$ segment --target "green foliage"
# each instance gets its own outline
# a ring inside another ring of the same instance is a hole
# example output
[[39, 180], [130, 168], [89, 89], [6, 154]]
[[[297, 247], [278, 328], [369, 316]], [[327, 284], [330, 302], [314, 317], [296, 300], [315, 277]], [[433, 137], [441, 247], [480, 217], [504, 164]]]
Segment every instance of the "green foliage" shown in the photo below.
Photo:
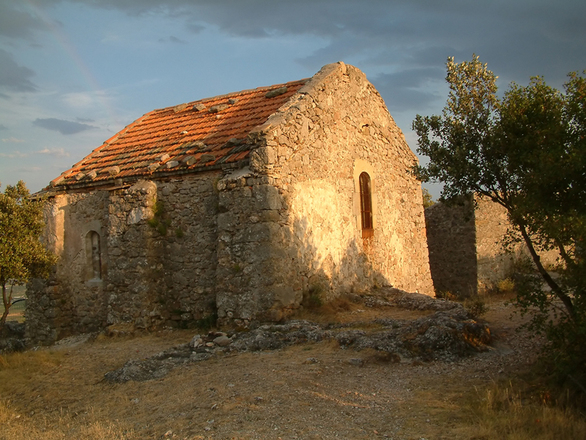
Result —
[[153, 208], [153, 212], [156, 218], [157, 217], [162, 217], [165, 213], [166, 212], [165, 209], [163, 202], [159, 200], [160, 201], [156, 201]]
[[466, 310], [472, 318], [477, 319], [484, 315], [488, 310], [486, 304], [482, 298], [478, 295], [474, 295], [464, 300], [463, 305]]
[[510, 278], [506, 278], [501, 280], [497, 283], [497, 289], [499, 293], [506, 293], [513, 292], [515, 288], [515, 284], [513, 280]]
[[[154, 203], [153, 212], [154, 216], [150, 219], [147, 222], [150, 226], [158, 231], [160, 235], [164, 236], [168, 234], [168, 229], [171, 225], [171, 221], [168, 217], [163, 203], [162, 201], [158, 201]], [[179, 238], [178, 234], [176, 229], [176, 235]]]
[[195, 321], [195, 326], [199, 329], [204, 331], [208, 331], [215, 327], [218, 317], [216, 313], [212, 313], [214, 314], [207, 315]]
[[[418, 152], [430, 157], [430, 164], [414, 169], [421, 181], [440, 181], [444, 183], [442, 200], [475, 193], [504, 206], [517, 235], [526, 245], [540, 278], [529, 275], [519, 290], [517, 302], [524, 312], [531, 313], [534, 328], [545, 332], [551, 341], [550, 352], [553, 358], [560, 360], [558, 371], [569, 377], [576, 377], [569, 372], [586, 371], [585, 356], [573, 347], [586, 347], [586, 260], [584, 256], [586, 229], [586, 95], [586, 79], [575, 73], [570, 74], [563, 93], [549, 86], [539, 77], [532, 78], [528, 86], [512, 84], [501, 100], [497, 97], [496, 76], [474, 55], [472, 60], [458, 64], [450, 57], [447, 63], [447, 79], [450, 89], [448, 100], [441, 116], [416, 117], [413, 127], [418, 136]], [[560, 277], [554, 278], [541, 264], [539, 252], [556, 248], [563, 261]], [[511, 234], [511, 241], [518, 239]]]
[[435, 297], [439, 299], [443, 299], [452, 301], [456, 301], [458, 299], [457, 295], [456, 295], [449, 291], [436, 291], [435, 293]]
[[426, 188], [422, 188], [423, 204], [424, 208], [427, 208], [434, 205], [435, 203], [432, 196]]
[[12, 288], [16, 285], [23, 285], [32, 277], [44, 278], [49, 276], [50, 270], [56, 261], [56, 257], [49, 252], [40, 241], [44, 226], [43, 221], [43, 200], [31, 200], [30, 194], [24, 183], [20, 181], [14, 186], [7, 186], [4, 193], [0, 193], [0, 283], [4, 308], [4, 312], [0, 320], [0, 328], [3, 327], [12, 302]]
[[232, 268], [233, 272], [236, 274], [242, 272], [243, 269], [241, 265], [237, 263], [235, 263]]
[[311, 310], [319, 308], [323, 305], [323, 301], [322, 297], [324, 293], [324, 289], [322, 285], [317, 284], [309, 287], [309, 289], [305, 292], [303, 300], [303, 306]]

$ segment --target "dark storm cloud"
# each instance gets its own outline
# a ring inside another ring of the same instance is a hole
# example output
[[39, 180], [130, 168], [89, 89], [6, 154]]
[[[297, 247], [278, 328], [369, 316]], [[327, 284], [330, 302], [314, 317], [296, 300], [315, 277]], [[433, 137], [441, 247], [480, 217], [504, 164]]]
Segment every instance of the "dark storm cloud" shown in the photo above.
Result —
[[[554, 3], [549, 0], [497, 0], [481, 2], [462, 0], [437, 1], [419, 0], [300, 0], [296, 1], [232, 0], [170, 0], [163, 2], [156, 0], [104, 0], [98, 4], [119, 9], [129, 14], [163, 13], [183, 19], [186, 25], [200, 29], [202, 23], [211, 24], [232, 35], [251, 38], [265, 38], [277, 35], [312, 35], [324, 38], [325, 44], [300, 62], [314, 69], [328, 62], [352, 58], [365, 69], [369, 64], [376, 65], [400, 66], [406, 69], [443, 65], [448, 56], [455, 56], [457, 60], [470, 59], [473, 53], [480, 55], [481, 59], [489, 63], [489, 67], [508, 81], [525, 79], [538, 74], [557, 80], [565, 76], [566, 70], [586, 69], [586, 1], [562, 0]], [[79, 0], [94, 5], [92, 0]]]
[[[297, 61], [313, 70], [328, 62], [350, 60], [366, 71], [369, 66], [384, 66], [389, 70], [444, 66], [447, 56], [455, 56], [457, 61], [468, 59], [476, 52], [504, 81], [526, 81], [532, 75], [544, 75], [547, 81], [561, 82], [568, 70], [582, 70], [586, 67], [586, 3], [582, 0], [492, 0], [487, 1], [451, 0], [436, 1], [422, 0], [273, 0], [127, 0], [68, 0], [97, 8], [115, 9], [132, 16], [151, 15], [163, 15], [182, 23], [187, 31], [200, 32], [209, 24], [233, 36], [249, 38], [269, 38], [277, 35], [314, 36], [321, 38], [322, 42], [311, 54]], [[24, 17], [15, 13], [21, 21], [23, 29], [30, 31], [36, 17]], [[62, 0], [39, 0], [42, 7], [47, 8]]]
[[33, 125], [50, 130], [59, 132], [64, 135], [70, 135], [89, 130], [97, 128], [87, 124], [64, 120], [53, 118], [46, 118], [44, 119], [37, 119], [33, 121]]
[[444, 72], [442, 68], [426, 68], [402, 70], [391, 74], [381, 74], [371, 79], [371, 81], [383, 97], [392, 114], [398, 111], [407, 111], [421, 109], [427, 107], [436, 101], [445, 98], [437, 94], [437, 79], [442, 77]]
[[0, 48], [0, 88], [11, 91], [24, 92], [36, 91], [36, 85], [28, 79], [35, 75], [32, 70], [26, 67], [18, 65], [14, 60], [12, 54]]

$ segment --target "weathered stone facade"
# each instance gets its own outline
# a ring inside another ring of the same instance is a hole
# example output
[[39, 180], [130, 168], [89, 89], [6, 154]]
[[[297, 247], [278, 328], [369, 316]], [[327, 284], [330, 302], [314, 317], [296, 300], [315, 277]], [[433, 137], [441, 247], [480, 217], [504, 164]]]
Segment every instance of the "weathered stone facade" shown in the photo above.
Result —
[[[242, 170], [220, 182], [222, 213], [218, 216], [220, 245], [218, 251], [219, 270], [218, 309], [220, 318], [231, 317], [249, 319], [262, 311], [268, 319], [277, 319], [301, 302], [303, 294], [311, 289], [323, 290], [327, 300], [340, 292], [364, 289], [375, 284], [390, 284], [408, 291], [431, 292], [420, 187], [407, 172], [416, 160], [377, 92], [359, 70], [337, 64], [321, 71], [284, 107], [254, 132], [259, 139], [248, 170]], [[358, 175], [367, 170], [373, 181], [375, 233], [371, 238], [361, 239]], [[244, 207], [238, 200], [250, 200]], [[259, 264], [263, 271], [254, 273]], [[246, 295], [237, 294], [243, 287]]]
[[[150, 178], [119, 179], [108, 189], [67, 190], [51, 194], [47, 210], [48, 244], [61, 257], [53, 278], [46, 283], [35, 282], [29, 290], [29, 333], [32, 338], [46, 343], [68, 335], [124, 322], [144, 329], [160, 325], [187, 325], [216, 314], [222, 324], [245, 326], [252, 320], [278, 321], [300, 306], [307, 292], [318, 292], [324, 302], [344, 292], [359, 291], [375, 285], [390, 285], [408, 291], [432, 294], [420, 185], [408, 171], [417, 160], [389, 114], [380, 95], [357, 68], [338, 63], [324, 67], [271, 116], [249, 132], [246, 142], [251, 154], [239, 162], [191, 172], [155, 174]], [[372, 224], [365, 238], [361, 221], [360, 173], [367, 173], [370, 180]]]
[[[476, 209], [470, 198], [452, 206], [441, 203], [436, 203], [425, 210], [426, 227], [431, 271], [436, 294], [448, 292], [464, 297], [481, 293], [495, 288], [500, 281], [512, 275], [516, 262], [521, 258], [529, 258], [525, 244], [520, 242], [506, 249], [503, 242], [510, 225], [505, 208], [485, 198], [476, 197]], [[555, 251], [541, 252], [541, 260], [547, 265], [555, 265], [558, 255]]]
[[[52, 278], [46, 282], [35, 280], [28, 287], [27, 330], [33, 339], [52, 340], [72, 334], [98, 330], [110, 325], [125, 322], [131, 323], [138, 328], [150, 328], [158, 325], [175, 326], [215, 314], [216, 225], [218, 194], [214, 187], [220, 174], [216, 172], [187, 176], [180, 180], [162, 182], [140, 181], [128, 188], [111, 190], [57, 195], [50, 201], [46, 210], [47, 238], [49, 248], [61, 257]], [[88, 234], [95, 233], [100, 237], [98, 273], [94, 273]], [[164, 211], [162, 222], [167, 221], [167, 233], [163, 236], [154, 223], [157, 200]]]

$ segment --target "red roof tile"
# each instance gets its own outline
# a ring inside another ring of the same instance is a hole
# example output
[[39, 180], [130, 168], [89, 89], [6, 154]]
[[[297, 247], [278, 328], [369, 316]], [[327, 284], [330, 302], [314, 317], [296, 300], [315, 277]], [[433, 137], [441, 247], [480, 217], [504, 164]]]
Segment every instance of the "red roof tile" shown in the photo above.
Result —
[[52, 182], [53, 187], [79, 187], [92, 186], [121, 178], [134, 178], [155, 176], [160, 173], [187, 172], [197, 172], [215, 165], [237, 162], [248, 158], [250, 147], [246, 142], [248, 135], [254, 127], [261, 125], [299, 90], [308, 80], [292, 82], [205, 99], [149, 112], [126, 127]]

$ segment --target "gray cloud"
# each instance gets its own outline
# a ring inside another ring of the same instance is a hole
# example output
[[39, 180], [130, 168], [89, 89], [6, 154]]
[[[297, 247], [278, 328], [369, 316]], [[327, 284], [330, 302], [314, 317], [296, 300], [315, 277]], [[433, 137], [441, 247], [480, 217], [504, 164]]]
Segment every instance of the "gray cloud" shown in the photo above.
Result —
[[53, 118], [47, 118], [45, 119], [37, 119], [33, 121], [33, 125], [50, 130], [57, 131], [64, 135], [69, 135], [74, 134], [88, 130], [95, 129], [96, 127], [86, 124], [64, 120]]
[[30, 40], [34, 37], [34, 33], [41, 27], [44, 27], [42, 20], [38, 17], [32, 14], [23, 7], [23, 3], [16, 2], [0, 1], [0, 35], [13, 38], [22, 38]]
[[34, 76], [34, 72], [30, 69], [26, 67], [18, 65], [14, 60], [12, 55], [8, 52], [0, 48], [0, 87], [11, 91], [24, 92], [28, 92], [35, 91], [37, 88], [33, 82], [28, 79]]
[[439, 100], [445, 98], [438, 95], [437, 88], [437, 80], [442, 78], [444, 71], [441, 67], [437, 68], [426, 68], [403, 70], [390, 74], [380, 74], [372, 79], [372, 83], [385, 98], [386, 103], [392, 113], [395, 111], [406, 111], [424, 108]]
[[[186, 31], [199, 33], [209, 25], [231, 35], [248, 38], [270, 38], [277, 35], [316, 36], [323, 40], [312, 54], [297, 61], [313, 70], [329, 62], [341, 60], [356, 64], [365, 71], [370, 67], [391, 71], [443, 66], [448, 56], [455, 56], [457, 60], [470, 59], [473, 53], [478, 54], [505, 82], [524, 81], [537, 74], [545, 76], [547, 81], [559, 87], [568, 70], [580, 70], [586, 67], [586, 5], [583, 0], [493, 0], [486, 2], [473, 2], [466, 0], [314, 0], [275, 0], [271, 2], [264, 0], [100, 0], [39, 0], [44, 8], [62, 1], [70, 1], [96, 8], [115, 9], [132, 16], [155, 15], [165, 16], [183, 24]], [[32, 16], [27, 17], [15, 10], [13, 16], [21, 21], [21, 33], [31, 32], [38, 19]], [[178, 37], [171, 37], [164, 42], [182, 42]], [[442, 80], [444, 75], [439, 73], [435, 79]]]
[[188, 44], [187, 41], [180, 39], [174, 36], [170, 36], [168, 37], [159, 39], [159, 42], [164, 43], [168, 43], [168, 42], [176, 44]]
[[[586, 2], [573, 0], [553, 2], [546, 0], [497, 0], [488, 2], [407, 0], [365, 0], [361, 2], [350, 0], [327, 1], [311, 0], [272, 2], [268, 8], [266, 2], [233, 0], [220, 2], [209, 0], [200, 0], [187, 10], [187, 17], [212, 24], [233, 35], [252, 38], [265, 38], [276, 34], [313, 35], [324, 38], [327, 43], [299, 62], [313, 70], [328, 62], [351, 59], [365, 70], [369, 65], [378, 66], [399, 67], [406, 70], [424, 67], [443, 67], [447, 56], [454, 56], [459, 60], [470, 59], [474, 52], [507, 82], [526, 80], [537, 74], [544, 75], [548, 81], [559, 82], [569, 70], [584, 69], [586, 63]], [[166, 3], [172, 8], [187, 4], [180, 1]], [[440, 71], [435, 79], [443, 80], [445, 73]], [[134, 2], [125, 0], [126, 8]]]

